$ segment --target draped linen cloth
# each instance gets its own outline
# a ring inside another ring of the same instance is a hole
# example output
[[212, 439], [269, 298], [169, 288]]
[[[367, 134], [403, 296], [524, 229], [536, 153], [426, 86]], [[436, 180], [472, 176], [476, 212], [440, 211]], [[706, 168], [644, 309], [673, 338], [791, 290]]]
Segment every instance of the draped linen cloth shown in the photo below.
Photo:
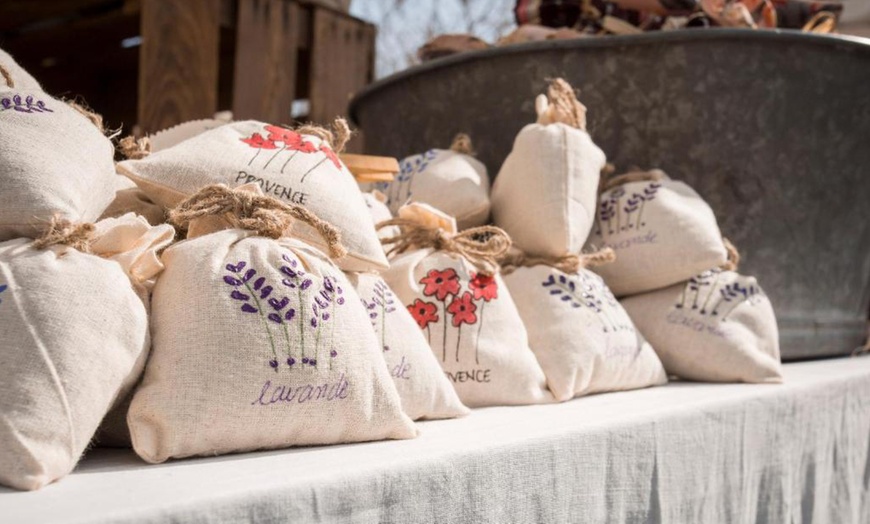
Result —
[[558, 404], [478, 409], [466, 418], [422, 423], [422, 436], [414, 440], [286, 450], [146, 465], [128, 451], [93, 449], [71, 476], [32, 494], [0, 489], [0, 515], [8, 522], [388, 522], [615, 522], [717, 523], [721, 522], [870, 523], [870, 357], [862, 357], [784, 364], [784, 385], [674, 383], [657, 388], [589, 396]]

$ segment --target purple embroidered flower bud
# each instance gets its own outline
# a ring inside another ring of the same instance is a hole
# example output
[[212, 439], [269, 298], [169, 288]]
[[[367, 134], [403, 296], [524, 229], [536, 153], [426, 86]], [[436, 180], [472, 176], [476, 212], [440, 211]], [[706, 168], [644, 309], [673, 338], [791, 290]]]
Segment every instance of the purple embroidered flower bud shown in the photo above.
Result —
[[240, 292], [237, 290], [233, 290], [230, 296], [234, 299], [237, 300], [246, 301], [250, 299], [249, 295], [244, 294]]
[[370, 312], [369, 315], [371, 319], [374, 319], [378, 317], [378, 313], [376, 312]]
[[314, 299], [317, 305], [318, 306], [322, 309], [324, 309], [328, 308], [329, 303], [321, 299], [321, 298], [315, 295]]
[[227, 270], [232, 272], [237, 273], [242, 270], [246, 266], [246, 262], [242, 261], [241, 261], [236, 264], [237, 265], [227, 264], [226, 268]]
[[260, 292], [260, 297], [261, 299], [265, 299], [270, 295], [273, 290], [272, 286], [271, 286], [266, 285]]
[[345, 299], [342, 297], [338, 297], [336, 301], [337, 304], [341, 305], [345, 303]]
[[338, 354], [336, 350], [333, 349], [332, 351], [331, 349], [330, 356], [333, 358], [337, 357]]
[[291, 308], [285, 313], [285, 320], [290, 321], [295, 317], [295, 313], [296, 313], [295, 309]]
[[265, 281], [265, 277], [260, 277], [255, 281], [254, 286], [254, 290], [260, 290]]
[[328, 312], [324, 312], [321, 317], [323, 321], [328, 321], [330, 317], [330, 315]]
[[316, 328], [318, 324], [317, 319], [318, 318], [311, 318], [310, 323], [312, 328]]
[[288, 276], [292, 278], [298, 278], [298, 274], [292, 269], [286, 266], [282, 266], [280, 269], [281, 272]]
[[266, 317], [270, 320], [278, 324], [282, 324], [282, 319], [278, 314], [274, 313], [271, 313]]
[[279, 311], [288, 305], [289, 301], [288, 297], [283, 297], [280, 301], [275, 298], [270, 298], [268, 302], [275, 310]]
[[295, 358], [291, 357], [289, 358], [288, 358], [286, 362], [289, 367], [292, 367], [296, 362]]
[[296, 259], [292, 258], [285, 254], [282, 255], [283, 260], [284, 260], [289, 263], [292, 267], [296, 268], [298, 264]]
[[257, 313], [258, 309], [254, 307], [247, 303], [246, 303], [241, 306], [241, 310], [244, 312], [253, 313]]
[[323, 283], [324, 288], [328, 291], [332, 293], [335, 289], [335, 288], [330, 277], [325, 277]]
[[277, 372], [278, 368], [278, 362], [276, 359], [272, 359], [269, 361], [269, 365]]
[[317, 363], [316, 359], [312, 359], [310, 360], [309, 361], [309, 365], [313, 367], [317, 365]]
[[307, 279], [303, 281], [300, 286], [302, 290], [306, 290], [307, 289], [311, 286], [312, 282], [312, 280], [311, 279]]
[[303, 364], [307, 364], [309, 361], [310, 360], [306, 357], [304, 357], [301, 359], [301, 363]]
[[290, 288], [294, 289], [296, 288], [296, 284], [293, 283], [287, 279], [283, 279], [282, 282], [282, 284]]
[[241, 281], [237, 279], [230, 276], [224, 276], [224, 281], [228, 284], [232, 286], [239, 286], [243, 283]]
[[249, 269], [243, 277], [242, 280], [243, 282], [247, 282], [256, 274], [256, 270], [254, 269]]
[[384, 345], [384, 351], [389, 351], [390, 349], [388, 345]]

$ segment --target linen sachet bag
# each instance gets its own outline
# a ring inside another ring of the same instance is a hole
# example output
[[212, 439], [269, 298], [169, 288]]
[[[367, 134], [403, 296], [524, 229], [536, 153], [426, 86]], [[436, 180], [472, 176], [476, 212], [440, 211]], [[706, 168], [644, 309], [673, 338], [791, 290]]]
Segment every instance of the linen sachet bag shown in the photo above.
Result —
[[347, 274], [361, 300], [383, 351], [383, 355], [400, 397], [404, 412], [412, 419], [437, 419], [452, 418], [468, 414], [469, 410], [461, 402], [452, 386], [444, 374], [415, 320], [380, 276], [369, 273]]
[[644, 172], [635, 172], [615, 177], [605, 183], [600, 196], [596, 227], [587, 241], [590, 247], [610, 247], [617, 253], [615, 262], [595, 268], [616, 296], [621, 297], [664, 287], [684, 281], [712, 267], [717, 267], [726, 262], [727, 254], [716, 219], [711, 208], [692, 188], [682, 182], [672, 180], [660, 169]]
[[[349, 255], [339, 262], [343, 269], [357, 271], [386, 268], [388, 264], [374, 228], [369, 221], [359, 219], [369, 212], [355, 179], [338, 157], [350, 135], [346, 122], [340, 118], [335, 125], [335, 132], [316, 126], [306, 126], [293, 130], [256, 121], [246, 121], [229, 123], [199, 134], [172, 147], [149, 154], [142, 153], [143, 158], [126, 160], [118, 164], [119, 171], [133, 180], [151, 200], [166, 208], [171, 208], [207, 185], [222, 183], [233, 187], [256, 182], [266, 195], [290, 205], [302, 206], [339, 229]], [[316, 247], [324, 248], [321, 237], [305, 223], [297, 221], [292, 235]]]
[[547, 96], [541, 94], [536, 100], [537, 122], [526, 126], [517, 135], [511, 152], [505, 160], [493, 185], [492, 200], [494, 223], [509, 234], [515, 246], [524, 252], [538, 256], [556, 257], [581, 251], [594, 222], [597, 193], [601, 170], [606, 164], [605, 154], [594, 143], [586, 130], [586, 109], [577, 99], [572, 87], [562, 79], [555, 79], [549, 87]]
[[555, 259], [527, 257], [520, 253], [511, 253], [503, 263], [504, 280], [513, 297], [529, 335], [530, 345], [545, 374], [549, 388], [557, 400], [562, 401], [587, 394], [635, 389], [667, 383], [665, 371], [653, 348], [647, 343], [601, 278], [586, 267], [610, 263], [615, 257], [612, 250], [606, 249], [597, 253], [585, 255], [571, 255]]
[[0, 243], [0, 411], [4, 423], [0, 425], [0, 484], [30, 491], [68, 475], [82, 455], [104, 416], [131, 388], [140, 375], [150, 345], [147, 311], [148, 286], [162, 268], [155, 252], [170, 243], [175, 233], [170, 225], [151, 227], [143, 218], [127, 215], [93, 224], [74, 225], [58, 220], [39, 240], [17, 239]]
[[496, 259], [510, 248], [510, 239], [503, 231], [490, 225], [457, 232], [454, 219], [430, 206], [415, 203], [400, 207], [398, 218], [384, 223], [380, 227], [399, 225], [402, 234], [384, 240], [385, 245], [391, 245], [390, 254], [396, 254], [383, 277], [404, 306], [410, 311], [463, 403], [470, 407], [543, 403], [554, 401], [547, 390], [544, 374], [529, 348], [528, 337], [510, 293], [499, 275]]
[[0, 49], [0, 80], [0, 91], [11, 89], [42, 90], [38, 81], [29, 73], [24, 69], [4, 50]]
[[735, 272], [739, 258], [733, 250], [728, 261], [723, 267], [705, 271], [684, 282], [659, 290], [626, 298], [621, 302], [640, 331], [652, 344], [669, 374], [688, 380], [718, 382], [779, 383], [782, 379], [777, 323], [771, 303], [754, 277], [744, 276]]
[[[162, 256], [166, 269], [155, 287], [152, 302], [152, 352], [143, 379], [131, 403], [128, 419], [134, 450], [147, 462], [157, 463], [173, 458], [295, 446], [416, 437], [414, 423], [402, 412], [400, 400], [383, 359], [381, 347], [358, 295], [341, 271], [322, 252], [297, 239], [284, 236], [297, 219], [322, 233], [331, 257], [339, 257], [343, 249], [336, 229], [300, 206], [291, 206], [272, 198], [246, 192], [250, 187], [233, 189], [211, 185], [184, 202], [169, 215], [174, 222], [189, 229], [188, 239], [169, 247]], [[214, 231], [218, 217], [228, 229]]]
[[[104, 136], [100, 118], [76, 105], [63, 102], [48, 95], [30, 83], [16, 78], [14, 70], [7, 69], [0, 58], [0, 125], [0, 175], [4, 186], [0, 194], [0, 241], [18, 237], [38, 237], [48, 228], [50, 220], [54, 217], [75, 222], [94, 222], [114, 198], [113, 183], [115, 172], [113, 159], [114, 149], [109, 139]], [[46, 147], [34, 148], [35, 143]]]
[[[375, 225], [393, 218], [393, 216], [386, 204], [386, 196], [378, 190], [374, 190], [362, 194], [368, 208], [373, 221]], [[398, 227], [393, 226], [377, 230], [378, 235], [381, 239], [397, 235], [399, 231]]]
[[490, 213], [490, 202], [489, 198], [490, 184], [489, 178], [485, 165], [475, 158], [470, 138], [465, 134], [458, 134], [449, 149], [431, 149], [423, 153], [404, 158], [400, 163], [400, 171], [392, 182], [380, 183], [373, 185], [385, 194], [391, 212], [395, 214], [402, 205], [411, 202], [425, 203], [455, 218], [460, 229], [478, 226], [486, 223]]

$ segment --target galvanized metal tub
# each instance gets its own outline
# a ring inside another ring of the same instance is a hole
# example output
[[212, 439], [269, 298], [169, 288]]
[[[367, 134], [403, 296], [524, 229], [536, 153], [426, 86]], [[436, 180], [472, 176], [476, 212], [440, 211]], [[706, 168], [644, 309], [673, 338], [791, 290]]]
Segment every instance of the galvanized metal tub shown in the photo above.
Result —
[[661, 167], [673, 177], [687, 181], [713, 206], [724, 234], [733, 240], [744, 255], [742, 272], [756, 275], [776, 307], [784, 360], [846, 354], [862, 343], [866, 334], [870, 290], [870, 40], [779, 31], [698, 30], [564, 41], [538, 42], [447, 57], [399, 73], [367, 87], [351, 103], [350, 116], [364, 130], [367, 153], [401, 156], [448, 144], [456, 132], [469, 132], [481, 159], [495, 176], [520, 127], [534, 120], [533, 98], [545, 89], [547, 77], [563, 76], [581, 90], [581, 100], [587, 105], [590, 133], [617, 167]]

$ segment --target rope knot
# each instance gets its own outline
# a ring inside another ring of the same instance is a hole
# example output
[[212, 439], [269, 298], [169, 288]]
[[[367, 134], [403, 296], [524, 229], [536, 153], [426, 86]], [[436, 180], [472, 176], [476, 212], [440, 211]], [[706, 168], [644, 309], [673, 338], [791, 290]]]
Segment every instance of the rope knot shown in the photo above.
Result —
[[541, 257], [531, 256], [521, 251], [514, 251], [501, 258], [502, 271], [506, 274], [510, 274], [520, 267], [532, 267], [538, 265], [544, 265], [552, 267], [566, 274], [577, 274], [580, 269], [598, 266], [613, 262], [617, 258], [613, 249], [608, 247], [591, 253], [581, 254], [568, 254], [557, 257]]
[[326, 142], [335, 153], [341, 153], [352, 136], [352, 132], [344, 118], [336, 118], [332, 124], [332, 130], [325, 127], [310, 123], [299, 127], [295, 130], [298, 134], [315, 136]]
[[90, 246], [95, 229], [94, 225], [90, 223], [74, 223], [66, 219], [57, 217], [53, 217], [47, 230], [38, 238], [34, 241], [33, 246], [37, 249], [46, 249], [52, 246], [59, 245], [65, 245], [75, 249], [83, 253], [90, 253]]
[[382, 243], [389, 248], [386, 255], [400, 254], [413, 249], [422, 249], [431, 248], [435, 250], [459, 255], [466, 259], [482, 274], [490, 276], [498, 272], [499, 266], [498, 259], [504, 256], [511, 247], [511, 241], [506, 231], [494, 226], [483, 226], [472, 228], [453, 234], [441, 228], [423, 225], [418, 222], [402, 218], [395, 218], [377, 224], [378, 230], [392, 226], [399, 226], [401, 233], [396, 236], [382, 239]]
[[138, 160], [146, 157], [151, 154], [152, 147], [150, 141], [146, 136], [138, 139], [132, 136], [128, 136], [120, 140], [118, 147], [119, 152], [126, 158], [132, 160]]
[[341, 243], [340, 232], [333, 226], [302, 207], [288, 205], [271, 197], [251, 193], [241, 189], [231, 189], [224, 185], [219, 184], [207, 186], [194, 195], [185, 200], [170, 212], [170, 221], [180, 227], [187, 227], [192, 220], [209, 216], [218, 216], [227, 221], [232, 227], [253, 231], [261, 236], [276, 239], [284, 236], [296, 221], [306, 224], [314, 229], [323, 238], [331, 258], [340, 259], [348, 253]]

